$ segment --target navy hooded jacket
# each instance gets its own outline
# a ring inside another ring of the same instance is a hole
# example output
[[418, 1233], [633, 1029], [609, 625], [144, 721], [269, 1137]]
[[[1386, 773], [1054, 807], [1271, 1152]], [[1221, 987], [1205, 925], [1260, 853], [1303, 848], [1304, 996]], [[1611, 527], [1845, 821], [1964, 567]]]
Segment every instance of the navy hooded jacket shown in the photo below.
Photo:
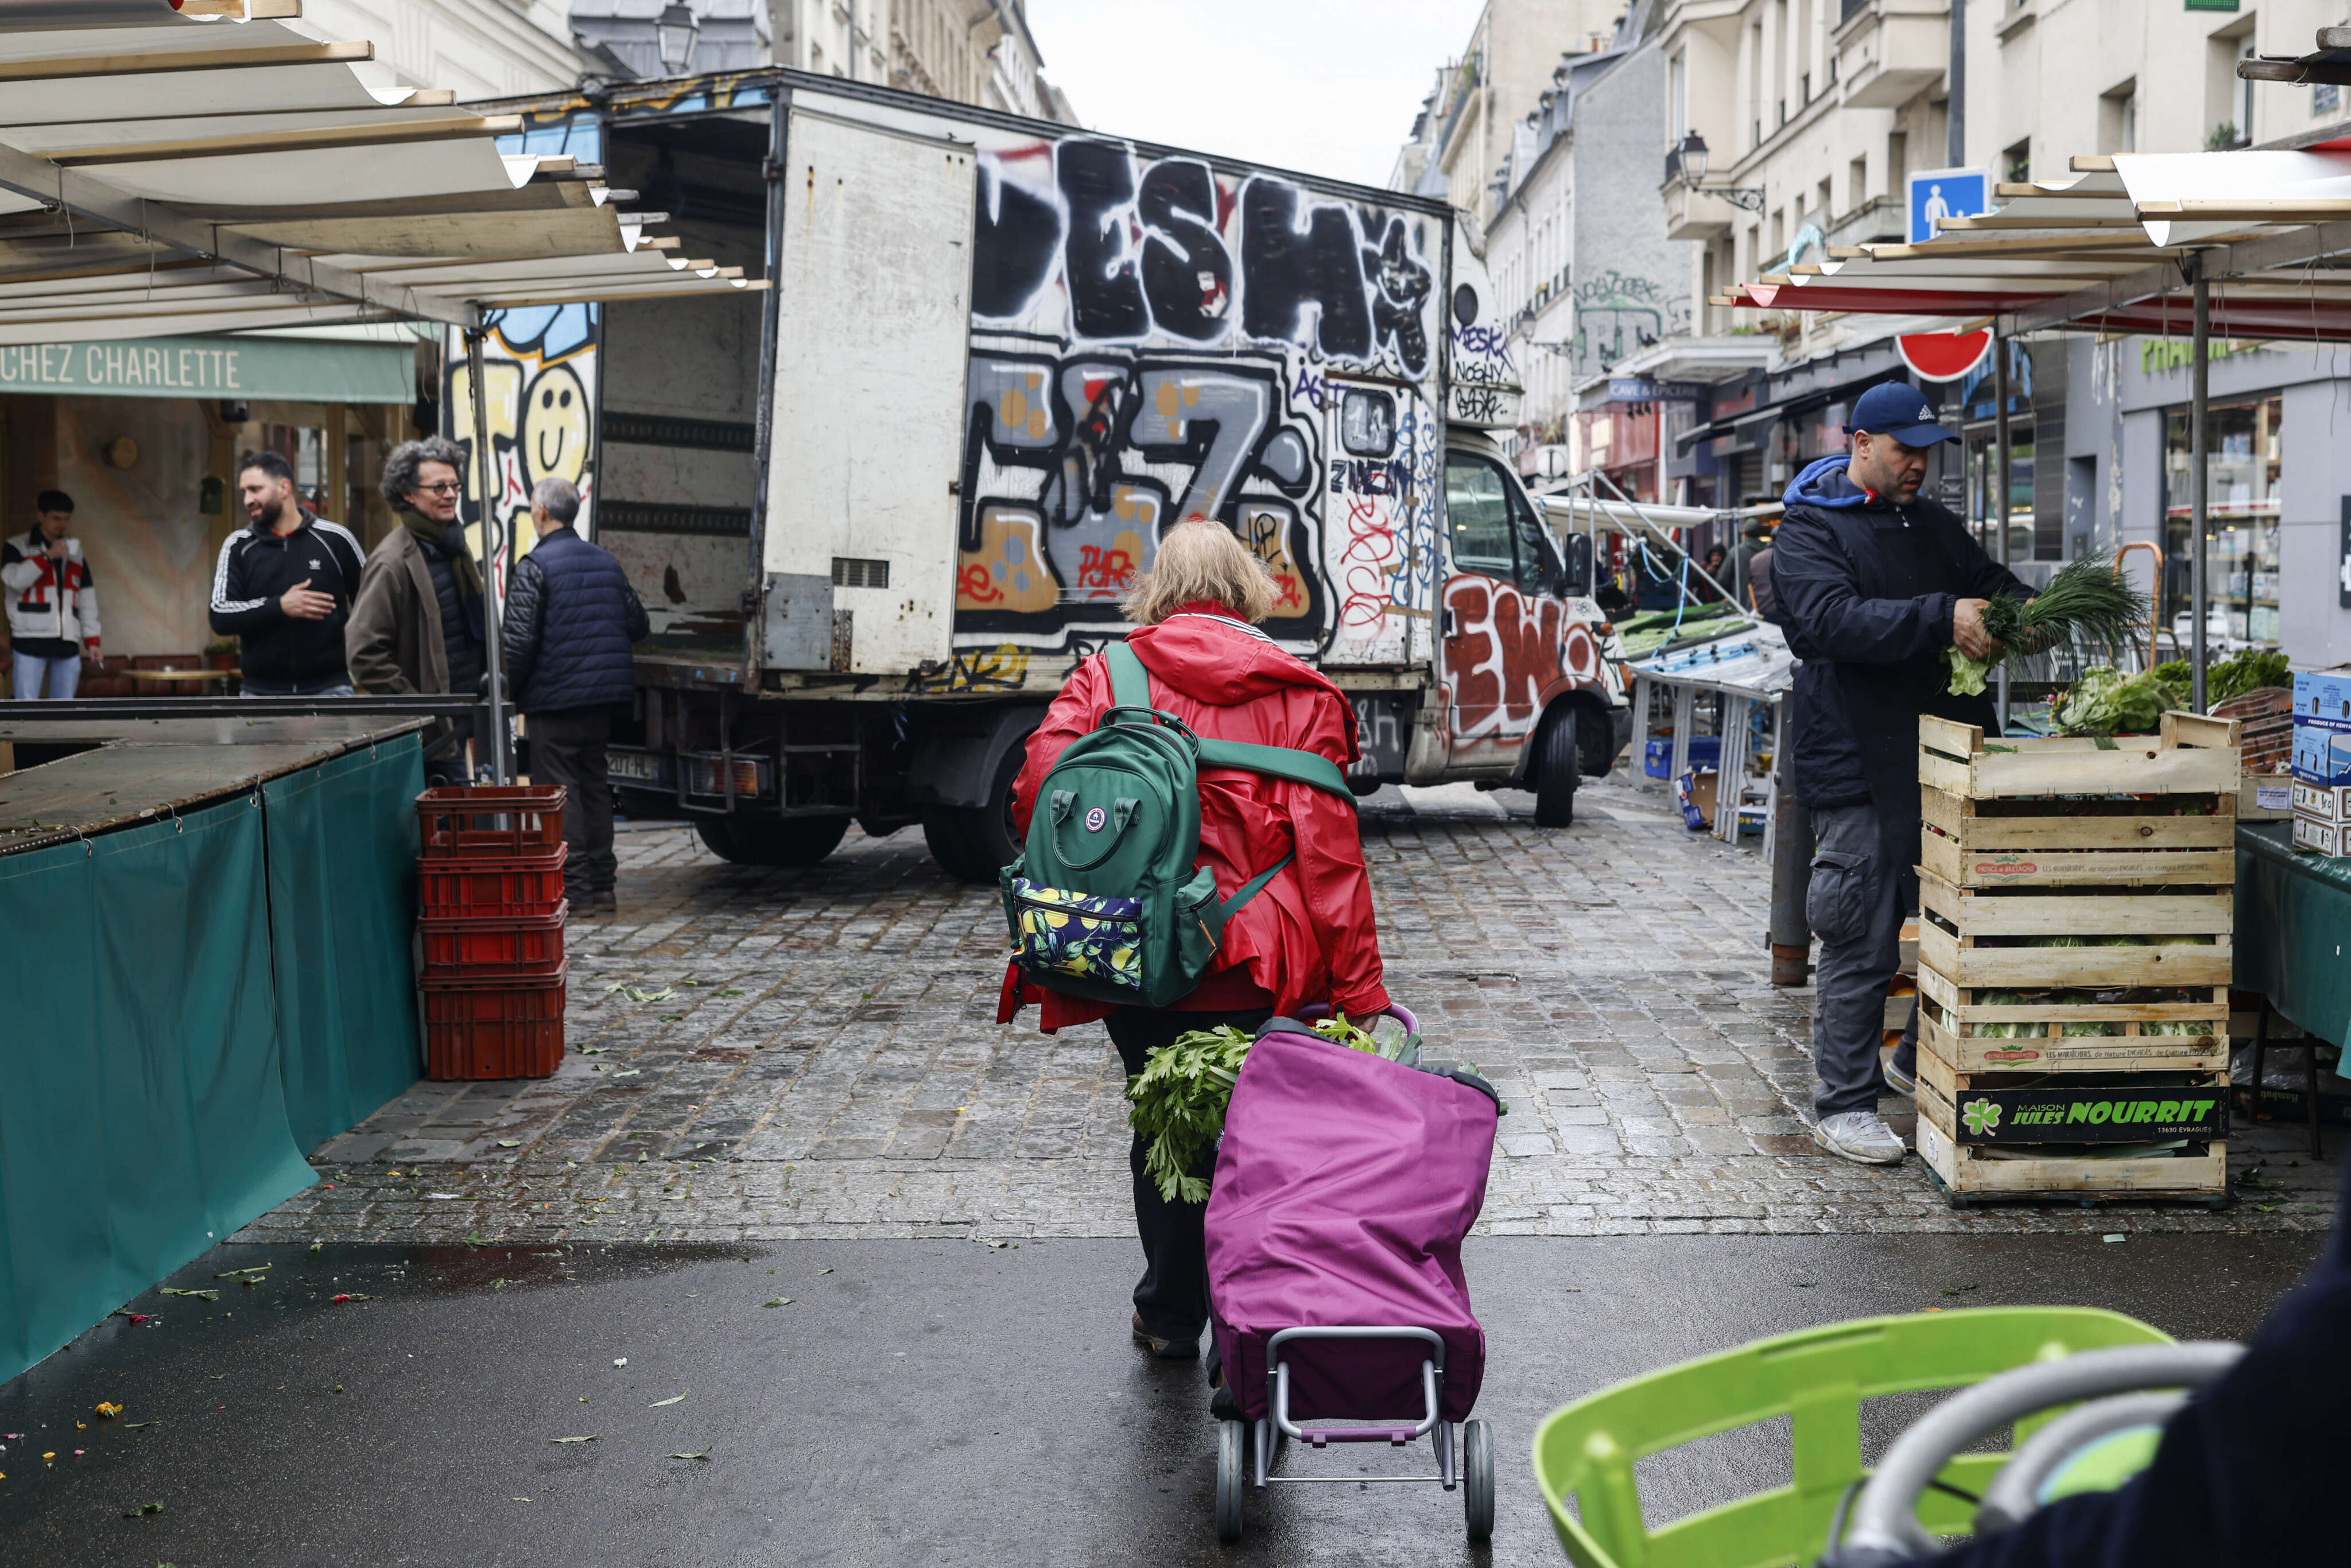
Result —
[[1917, 717], [1928, 712], [1997, 732], [1995, 711], [1986, 698], [1951, 695], [1944, 651], [1950, 645], [1956, 601], [2009, 591], [2022, 599], [2032, 591], [1989, 557], [1956, 515], [1924, 497], [1900, 507], [1855, 485], [1846, 474], [1849, 458], [1841, 455], [1813, 462], [1786, 487], [1786, 509], [1773, 540], [1771, 575], [1779, 623], [1802, 665], [1796, 676], [1793, 709], [1793, 792], [1811, 809], [1876, 803], [1889, 832], [1916, 830]]
[[649, 635], [649, 619], [618, 560], [606, 549], [582, 538], [569, 527], [549, 528], [517, 564], [507, 595], [501, 633], [507, 684], [517, 708], [526, 714], [601, 707], [632, 701], [634, 692], [632, 644]]

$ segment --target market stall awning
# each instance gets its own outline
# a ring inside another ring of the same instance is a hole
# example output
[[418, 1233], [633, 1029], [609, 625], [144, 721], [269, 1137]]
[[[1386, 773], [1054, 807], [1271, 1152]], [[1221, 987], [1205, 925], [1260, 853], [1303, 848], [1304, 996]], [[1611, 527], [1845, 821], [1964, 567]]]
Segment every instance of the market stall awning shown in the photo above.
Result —
[[403, 317], [473, 328], [496, 308], [765, 287], [645, 232], [664, 215], [627, 210], [634, 196], [574, 160], [501, 151], [519, 122], [456, 107], [451, 93], [404, 87], [373, 63], [371, 45], [320, 38], [303, 25], [298, 0], [0, 0], [0, 346], [156, 338]]
[[2075, 158], [2068, 180], [1996, 186], [1999, 206], [1988, 214], [1940, 220], [1936, 238], [1920, 244], [1834, 247], [1824, 259], [1737, 287], [1713, 302], [1756, 309], [1847, 312], [1998, 322], [2009, 333], [2056, 327], [2161, 334], [2189, 330], [2188, 288], [2199, 275], [2209, 280], [2212, 332], [2234, 337], [2351, 341], [2351, 150], [2323, 148]]

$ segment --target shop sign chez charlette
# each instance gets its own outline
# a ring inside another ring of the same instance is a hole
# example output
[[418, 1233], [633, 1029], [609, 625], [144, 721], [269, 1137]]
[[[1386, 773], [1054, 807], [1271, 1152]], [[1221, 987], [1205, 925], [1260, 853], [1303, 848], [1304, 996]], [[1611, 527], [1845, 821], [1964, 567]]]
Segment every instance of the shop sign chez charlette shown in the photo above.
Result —
[[0, 392], [352, 402], [402, 402], [413, 401], [413, 350], [403, 343], [245, 337], [188, 337], [0, 345]]
[[1967, 1144], [2062, 1142], [2068, 1143], [2133, 1143], [2186, 1138], [2210, 1140], [2227, 1136], [2227, 1111], [2222, 1091], [2213, 1086], [2172, 1086], [2144, 1089], [2106, 1088], [1989, 1090], [1968, 1092], [1959, 1097], [1958, 1142]]

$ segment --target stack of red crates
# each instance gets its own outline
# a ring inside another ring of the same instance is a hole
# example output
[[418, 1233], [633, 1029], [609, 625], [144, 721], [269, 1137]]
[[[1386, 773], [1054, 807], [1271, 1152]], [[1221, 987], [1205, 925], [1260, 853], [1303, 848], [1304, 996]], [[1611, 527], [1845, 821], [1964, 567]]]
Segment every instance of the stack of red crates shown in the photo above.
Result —
[[550, 1076], [561, 1060], [566, 989], [563, 812], [566, 792], [561, 786], [457, 786], [429, 789], [416, 800], [422, 831], [419, 928], [424, 965], [421, 986], [426, 1040], [426, 1077], [435, 1080], [490, 1080]]

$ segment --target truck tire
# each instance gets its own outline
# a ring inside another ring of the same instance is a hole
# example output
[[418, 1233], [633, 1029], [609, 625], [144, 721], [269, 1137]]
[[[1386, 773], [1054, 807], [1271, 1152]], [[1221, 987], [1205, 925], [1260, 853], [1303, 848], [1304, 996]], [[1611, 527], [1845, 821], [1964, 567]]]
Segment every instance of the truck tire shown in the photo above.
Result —
[[697, 817], [694, 826], [702, 841], [714, 853], [732, 863], [772, 867], [811, 867], [825, 859], [841, 841], [851, 821], [847, 816], [763, 819], [731, 817]]
[[1021, 845], [1014, 831], [1011, 811], [1012, 788], [1025, 759], [1025, 742], [1008, 747], [998, 763], [986, 797], [992, 804], [977, 807], [929, 807], [924, 810], [923, 826], [927, 847], [941, 869], [960, 881], [977, 885], [995, 885], [1002, 867], [1019, 856]]
[[1574, 795], [1581, 780], [1583, 758], [1578, 735], [1579, 711], [1573, 705], [1559, 709], [1543, 730], [1538, 765], [1534, 819], [1538, 826], [1563, 828], [1573, 825]]

